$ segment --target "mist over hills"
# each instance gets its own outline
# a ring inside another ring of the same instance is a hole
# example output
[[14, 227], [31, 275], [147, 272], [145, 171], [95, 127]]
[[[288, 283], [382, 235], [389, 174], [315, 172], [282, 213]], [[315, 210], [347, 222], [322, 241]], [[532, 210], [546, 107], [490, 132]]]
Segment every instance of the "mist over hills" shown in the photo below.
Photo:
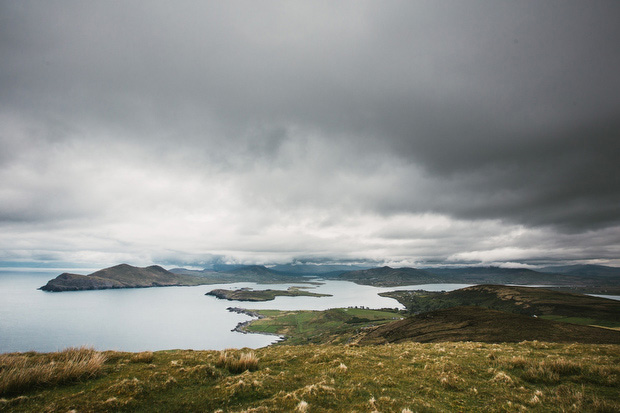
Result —
[[550, 266], [541, 268], [540, 272], [564, 274], [566, 275], [589, 276], [597, 276], [601, 277], [610, 276], [610, 277], [615, 276], [620, 277], [620, 268], [600, 265], [587, 264], [585, 265]]

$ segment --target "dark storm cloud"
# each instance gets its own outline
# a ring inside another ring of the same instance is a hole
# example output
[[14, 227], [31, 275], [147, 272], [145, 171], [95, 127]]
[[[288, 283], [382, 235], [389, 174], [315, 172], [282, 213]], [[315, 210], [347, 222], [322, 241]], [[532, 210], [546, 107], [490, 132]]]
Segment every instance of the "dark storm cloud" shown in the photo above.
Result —
[[[460, 220], [496, 220], [509, 224], [578, 234], [620, 225], [620, 167], [614, 156], [620, 151], [620, 55], [618, 51], [620, 3], [615, 1], [413, 2], [145, 2], [0, 2], [0, 142], [0, 175], [4, 182], [0, 220], [7, 222], [39, 222], [91, 216], [127, 219], [125, 212], [178, 197], [180, 203], [202, 205], [217, 199], [232, 209], [248, 204], [261, 210], [243, 219], [246, 234], [267, 229], [274, 210], [292, 221], [307, 213], [322, 228], [332, 228], [351, 211], [388, 218], [400, 214], [441, 214]], [[469, 241], [453, 241], [460, 252]], [[139, 192], [140, 199], [120, 202]], [[348, 252], [355, 257], [365, 255], [362, 250]], [[179, 190], [171, 197], [162, 190]], [[307, 256], [299, 244], [299, 256]]]

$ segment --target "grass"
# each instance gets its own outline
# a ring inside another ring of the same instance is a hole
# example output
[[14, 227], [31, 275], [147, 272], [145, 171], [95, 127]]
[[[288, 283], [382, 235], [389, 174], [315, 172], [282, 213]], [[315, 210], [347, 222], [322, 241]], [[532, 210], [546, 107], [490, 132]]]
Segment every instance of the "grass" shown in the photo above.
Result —
[[359, 339], [359, 344], [372, 344], [395, 343], [407, 341], [425, 342], [472, 341], [496, 343], [505, 342], [520, 342], [526, 340], [535, 340], [551, 342], [601, 344], [620, 344], [620, 332], [602, 328], [559, 322], [525, 315], [493, 310], [481, 307], [470, 306], [468, 307], [454, 307], [417, 315], [378, 327]]
[[[538, 412], [611, 412], [620, 410], [620, 345], [559, 344], [531, 341], [511, 344], [457, 343], [410, 343], [360, 347], [348, 345], [273, 346], [256, 350], [196, 351], [162, 351], [153, 353], [152, 362], [134, 362], [136, 355], [131, 353], [105, 352], [106, 361], [98, 375], [85, 377], [79, 380], [51, 383], [44, 386], [27, 386], [0, 399], [0, 410], [38, 412], [97, 411], [141, 411], [303, 412], [328, 411], [433, 412], [437, 411]], [[44, 354], [29, 353], [27, 357], [61, 360], [61, 353]], [[242, 370], [228, 367], [251, 359], [252, 368]], [[24, 355], [4, 355], [3, 357], [18, 357]]]
[[253, 352], [248, 352], [237, 354], [226, 351], [221, 351], [215, 366], [222, 368], [226, 368], [230, 373], [241, 373], [245, 371], [254, 371], [258, 369], [258, 359]]
[[150, 363], [154, 360], [154, 355], [152, 351], [145, 351], [143, 352], [137, 353], [132, 356], [131, 361], [137, 363]]
[[285, 344], [330, 343], [346, 343], [351, 341], [353, 337], [371, 327], [394, 321], [402, 318], [399, 314], [392, 311], [374, 310], [355, 308], [341, 308], [322, 311], [290, 311], [268, 310], [252, 310], [264, 317], [254, 321], [244, 328], [248, 331], [283, 335], [287, 337]]
[[0, 354], [0, 395], [9, 395], [34, 389], [82, 379], [92, 378], [100, 374], [106, 357], [101, 353], [89, 348], [69, 348], [59, 353], [41, 354], [34, 353]]
[[478, 306], [496, 310], [545, 318], [577, 324], [594, 325], [612, 328], [620, 327], [620, 302], [592, 296], [554, 291], [542, 288], [495, 285], [480, 285], [443, 293], [420, 291], [396, 291], [381, 293], [379, 295], [396, 299], [407, 308], [408, 312], [414, 314], [461, 306]]
[[620, 322], [616, 321], [602, 320], [598, 320], [593, 318], [581, 317], [568, 317], [552, 315], [541, 315], [540, 318], [545, 319], [581, 325], [588, 325], [593, 326], [602, 327], [619, 330], [620, 328]]

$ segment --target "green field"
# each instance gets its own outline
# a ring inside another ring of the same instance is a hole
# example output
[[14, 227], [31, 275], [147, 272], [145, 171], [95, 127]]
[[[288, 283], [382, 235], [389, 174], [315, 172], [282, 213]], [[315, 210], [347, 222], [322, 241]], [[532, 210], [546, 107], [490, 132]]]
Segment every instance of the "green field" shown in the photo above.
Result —
[[401, 314], [390, 311], [372, 310], [357, 308], [341, 308], [322, 311], [290, 311], [268, 310], [255, 310], [251, 311], [265, 317], [250, 323], [246, 328], [247, 331], [283, 335], [287, 337], [286, 344], [327, 343], [347, 343], [352, 337], [370, 327], [388, 323], [402, 318]]

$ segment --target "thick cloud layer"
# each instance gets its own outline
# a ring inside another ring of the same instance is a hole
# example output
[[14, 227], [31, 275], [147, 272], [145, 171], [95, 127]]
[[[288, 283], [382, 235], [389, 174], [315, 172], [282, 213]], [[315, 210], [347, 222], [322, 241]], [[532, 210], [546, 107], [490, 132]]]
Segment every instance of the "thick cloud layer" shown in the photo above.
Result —
[[620, 54], [618, 50], [620, 5], [616, 1], [500, 2], [224, 2], [36, 2], [0, 2], [0, 227], [0, 261], [144, 262], [199, 263], [218, 257], [244, 262], [325, 261], [385, 262], [411, 264], [450, 262], [499, 262], [542, 263], [562, 260], [617, 263], [620, 241], [620, 138]]

